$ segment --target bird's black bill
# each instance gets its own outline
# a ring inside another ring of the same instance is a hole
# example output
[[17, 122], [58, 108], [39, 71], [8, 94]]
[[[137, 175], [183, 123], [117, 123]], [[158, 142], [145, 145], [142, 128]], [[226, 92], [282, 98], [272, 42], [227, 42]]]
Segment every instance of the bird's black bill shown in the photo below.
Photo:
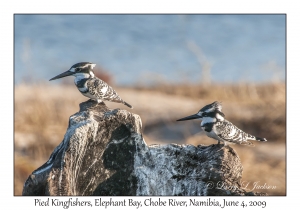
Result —
[[197, 119], [202, 117], [196, 114], [189, 116], [176, 120], [178, 121], [182, 121], [196, 119]]
[[65, 72], [64, 72], [50, 79], [49, 81], [57, 79], [68, 76], [75, 74], [73, 73], [75, 72], [67, 71]]

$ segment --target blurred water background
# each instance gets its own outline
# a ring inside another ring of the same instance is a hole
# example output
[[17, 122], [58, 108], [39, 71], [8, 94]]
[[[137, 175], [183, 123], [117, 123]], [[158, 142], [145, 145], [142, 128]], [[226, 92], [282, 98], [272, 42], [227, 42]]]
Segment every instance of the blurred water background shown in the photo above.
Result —
[[124, 15], [58, 15], [52, 14], [44, 15], [16, 14], [14, 18], [15, 50], [15, 82], [19, 83], [23, 81], [46, 81], [65, 70], [77, 62], [86, 61], [94, 62], [112, 75], [117, 85], [133, 86], [137, 84], [147, 85], [158, 80], [162, 80], [172, 83], [180, 83], [184, 82], [195, 83], [207, 82], [230, 83], [239, 81], [262, 82], [273, 80], [285, 80], [285, 42], [286, 16], [282, 14], [270, 15], [202, 15], [198, 14], [188, 15]]

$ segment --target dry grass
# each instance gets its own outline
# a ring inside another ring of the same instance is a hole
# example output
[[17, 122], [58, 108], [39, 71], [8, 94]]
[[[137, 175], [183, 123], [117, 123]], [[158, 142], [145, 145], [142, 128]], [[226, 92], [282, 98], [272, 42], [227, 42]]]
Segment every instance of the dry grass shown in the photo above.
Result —
[[270, 83], [266, 84], [260, 84], [256, 85], [252, 83], [241, 83], [235, 84], [213, 84], [209, 85], [183, 84], [177, 84], [159, 83], [154, 85], [150, 87], [138, 87], [135, 89], [144, 90], [150, 90], [162, 92], [167, 94], [180, 96], [184, 96], [188, 98], [193, 98], [197, 99], [201, 97], [205, 99], [217, 99], [221, 101], [229, 100], [234, 102], [238, 102], [242, 101], [249, 105], [256, 105], [267, 102], [270, 103], [275, 102], [276, 104], [281, 103], [285, 104], [285, 83], [279, 82]]
[[[276, 190], [256, 190], [266, 192], [271, 195], [285, 195], [285, 149], [285, 133], [286, 129], [285, 102], [285, 83], [258, 85], [248, 84], [209, 86], [181, 85], [177, 86], [161, 84], [151, 88], [140, 87], [116, 89], [123, 99], [134, 106], [133, 112], [141, 116], [143, 123], [143, 129], [159, 127], [162, 122], [170, 127], [178, 118], [195, 113], [203, 106], [216, 100], [223, 101], [223, 111], [230, 120], [248, 132], [268, 139], [268, 143], [258, 143], [255, 148], [238, 146], [234, 146], [241, 159], [244, 169], [243, 180], [251, 182], [258, 181], [277, 186]], [[62, 140], [68, 125], [68, 118], [79, 110], [79, 103], [87, 100], [74, 86], [18, 85], [15, 89], [15, 195], [21, 195], [23, 185], [29, 174], [48, 159], [53, 150]], [[195, 136], [183, 131], [184, 137], [179, 143], [204, 144], [216, 143], [205, 136]], [[144, 135], [147, 144], [158, 143], [171, 143], [162, 141], [154, 135]], [[107, 103], [108, 107], [127, 109], [124, 105], [113, 103]]]

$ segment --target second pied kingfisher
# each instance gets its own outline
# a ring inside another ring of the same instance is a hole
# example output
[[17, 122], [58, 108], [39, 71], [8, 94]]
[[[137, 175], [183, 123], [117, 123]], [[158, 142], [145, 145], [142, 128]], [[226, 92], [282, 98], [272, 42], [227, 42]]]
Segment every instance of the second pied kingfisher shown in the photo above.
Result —
[[178, 120], [176, 121], [181, 121], [202, 118], [201, 127], [205, 132], [207, 136], [214, 139], [218, 141], [218, 145], [222, 141], [226, 146], [226, 143], [230, 143], [248, 145], [250, 146], [254, 144], [248, 140], [264, 141], [268, 141], [264, 138], [262, 138], [251, 135], [243, 131], [227, 120], [226, 121], [225, 116], [221, 109], [222, 108], [221, 103], [215, 101], [214, 103], [207, 105], [201, 109], [197, 114], [193, 115]]
[[103, 101], [109, 101], [114, 102], [121, 103], [129, 107], [129, 108], [133, 108], [133, 107], [122, 99], [112, 87], [102, 80], [96, 77], [92, 69], [96, 66], [96, 64], [88, 62], [79, 62], [81, 63], [74, 64], [69, 70], [58, 75], [50, 79], [50, 81], [53, 80], [72, 75], [75, 76], [74, 82], [80, 92], [85, 96], [91, 99], [95, 100], [99, 103]]

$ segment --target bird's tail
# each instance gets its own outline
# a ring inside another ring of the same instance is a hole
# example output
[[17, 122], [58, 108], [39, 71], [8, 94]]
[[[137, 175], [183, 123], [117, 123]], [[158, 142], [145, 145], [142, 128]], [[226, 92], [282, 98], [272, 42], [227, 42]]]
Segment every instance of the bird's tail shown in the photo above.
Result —
[[133, 109], [133, 106], [132, 106], [126, 102], [124, 101], [123, 100], [123, 104], [127, 106], [132, 109]]
[[267, 139], [266, 138], [256, 137], [255, 136], [255, 140], [260, 141], [267, 141]]

